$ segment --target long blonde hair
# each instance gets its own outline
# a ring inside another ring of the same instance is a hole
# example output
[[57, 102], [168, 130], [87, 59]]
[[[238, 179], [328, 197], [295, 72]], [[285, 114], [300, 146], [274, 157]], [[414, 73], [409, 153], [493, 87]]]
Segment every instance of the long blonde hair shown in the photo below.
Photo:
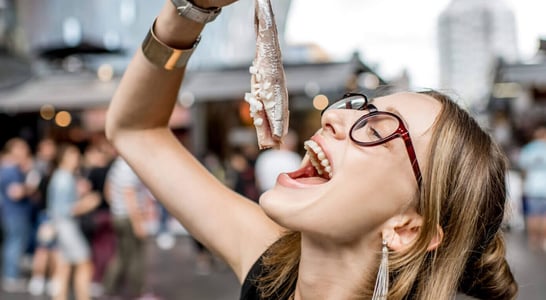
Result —
[[[428, 167], [424, 172], [422, 185], [415, 205], [424, 221], [419, 236], [414, 244], [404, 253], [390, 253], [389, 271], [390, 276], [389, 299], [452, 299], [457, 291], [480, 299], [516, 299], [517, 285], [506, 261], [504, 241], [500, 228], [504, 213], [506, 195], [505, 184], [506, 160], [500, 149], [469, 115], [444, 94], [432, 90], [419, 93], [428, 95], [438, 100], [442, 105], [442, 109], [436, 121], [430, 144]], [[290, 232], [269, 248], [263, 259], [264, 271], [257, 283], [263, 299], [287, 299], [293, 292], [298, 275], [301, 235], [296, 232]], [[444, 237], [439, 247], [431, 252], [426, 249], [436, 235], [438, 223], [444, 231]], [[363, 299], [371, 298], [375, 276], [364, 279], [361, 294]]]

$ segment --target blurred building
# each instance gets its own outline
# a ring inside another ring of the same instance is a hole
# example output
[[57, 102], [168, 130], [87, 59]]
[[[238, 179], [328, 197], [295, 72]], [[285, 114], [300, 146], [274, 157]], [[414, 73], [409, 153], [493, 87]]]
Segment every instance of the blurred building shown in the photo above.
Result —
[[511, 8], [502, 0], [452, 0], [448, 6], [441, 14], [438, 21], [438, 32], [441, 88], [452, 90], [463, 98], [473, 109], [482, 110], [487, 103], [488, 97], [493, 76], [493, 69], [498, 57], [509, 63], [517, 62], [518, 57], [515, 18]]
[[493, 115], [493, 127], [495, 131], [500, 132], [500, 140], [508, 147], [517, 147], [527, 142], [531, 137], [533, 131], [537, 125], [546, 125], [546, 39], [540, 41], [537, 53], [534, 58], [526, 62], [514, 63], [509, 63], [502, 60], [498, 61], [495, 71], [495, 77], [489, 104], [489, 108]]
[[[87, 1], [53, 0], [43, 1], [35, 0], [12, 1], [16, 11], [16, 20], [13, 32], [16, 37], [18, 51], [29, 56], [45, 58], [63, 58], [70, 54], [111, 53], [124, 52], [119, 57], [110, 57], [110, 62], [116, 71], [122, 71], [135, 50], [139, 47], [143, 36], [162, 6], [155, 2], [144, 0], [103, 0]], [[216, 21], [207, 25], [202, 35], [202, 40], [190, 63], [189, 68], [228, 66], [247, 63], [253, 59], [255, 46], [254, 19], [254, 0], [240, 0], [238, 4], [226, 7]], [[278, 0], [273, 3], [281, 43], [284, 47], [284, 29], [291, 0]], [[90, 57], [86, 57], [86, 67], [90, 68], [97, 67]], [[99, 60], [103, 63], [109, 60], [102, 54]]]
[[[236, 4], [223, 8], [221, 16], [216, 20], [205, 27], [199, 47], [191, 61], [189, 68], [213, 68], [245, 64], [250, 64], [254, 56], [256, 44], [254, 22], [254, 0], [239, 0]], [[291, 0], [274, 0], [272, 4], [276, 20], [281, 48], [285, 49], [285, 27], [291, 3]], [[288, 53], [284, 54], [286, 60]]]
[[[0, 45], [5, 51], [0, 53], [0, 121], [14, 125], [0, 133], [0, 143], [11, 135], [23, 135], [32, 142], [45, 135], [53, 135], [61, 139], [85, 139], [84, 133], [102, 131], [107, 106], [129, 61], [161, 7], [158, 3], [146, 0], [108, 0], [86, 1], [58, 0], [0, 0]], [[202, 40], [189, 64], [189, 69], [179, 95], [180, 104], [172, 115], [171, 126], [180, 132], [194, 151], [200, 153], [209, 147], [219, 154], [230, 145], [255, 135], [243, 97], [250, 88], [250, 76], [248, 69], [255, 53], [254, 0], [240, 0], [237, 4], [226, 7], [216, 21], [206, 26]], [[373, 90], [386, 82], [356, 55], [348, 61], [330, 62], [323, 51], [312, 45], [286, 45], [283, 38], [291, 0], [278, 0], [273, 2], [291, 100], [291, 127], [301, 130], [301, 136], [308, 136], [319, 124], [320, 112], [313, 105], [313, 98], [319, 94], [334, 99], [349, 90]], [[70, 119], [57, 119], [61, 112]]]

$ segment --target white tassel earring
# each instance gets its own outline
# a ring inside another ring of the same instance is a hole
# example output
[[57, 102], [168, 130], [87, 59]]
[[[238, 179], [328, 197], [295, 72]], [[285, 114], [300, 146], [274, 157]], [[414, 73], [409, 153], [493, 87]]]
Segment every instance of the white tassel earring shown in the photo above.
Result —
[[383, 239], [382, 246], [382, 254], [377, 277], [372, 298], [372, 300], [385, 300], [387, 299], [389, 283], [388, 260], [388, 254], [387, 241]]

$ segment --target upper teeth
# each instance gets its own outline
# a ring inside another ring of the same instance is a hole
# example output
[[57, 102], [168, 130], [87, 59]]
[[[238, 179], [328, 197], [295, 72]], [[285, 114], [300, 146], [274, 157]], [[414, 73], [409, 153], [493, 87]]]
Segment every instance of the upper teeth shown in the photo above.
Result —
[[324, 152], [320, 146], [314, 141], [309, 140], [304, 143], [304, 148], [310, 153], [309, 157], [311, 163], [318, 173], [320, 175], [326, 174], [328, 178], [332, 178], [332, 169], [328, 160]]

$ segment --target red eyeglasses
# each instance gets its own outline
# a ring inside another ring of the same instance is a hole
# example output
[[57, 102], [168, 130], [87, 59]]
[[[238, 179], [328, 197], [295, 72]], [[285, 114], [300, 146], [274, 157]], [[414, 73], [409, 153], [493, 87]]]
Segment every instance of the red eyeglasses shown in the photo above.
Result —
[[372, 104], [368, 104], [368, 100], [365, 95], [357, 93], [348, 93], [341, 99], [328, 106], [322, 113], [332, 109], [341, 109], [368, 110], [369, 112], [358, 119], [352, 126], [350, 130], [350, 137], [352, 141], [361, 146], [367, 147], [379, 145], [390, 141], [396, 138], [400, 137], [404, 140], [406, 148], [418, 185], [421, 186], [421, 173], [413, 145], [408, 131], [401, 118], [392, 112], [380, 111]]

